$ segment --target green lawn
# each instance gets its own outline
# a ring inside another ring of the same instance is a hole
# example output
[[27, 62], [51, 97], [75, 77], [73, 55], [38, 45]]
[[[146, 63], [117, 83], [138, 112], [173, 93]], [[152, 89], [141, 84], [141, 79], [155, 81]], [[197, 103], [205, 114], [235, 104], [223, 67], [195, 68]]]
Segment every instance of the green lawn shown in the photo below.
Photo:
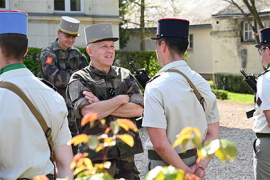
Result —
[[253, 104], [254, 102], [254, 95], [248, 94], [244, 94], [236, 93], [228, 92], [228, 100], [232, 101], [237, 102], [248, 104]]

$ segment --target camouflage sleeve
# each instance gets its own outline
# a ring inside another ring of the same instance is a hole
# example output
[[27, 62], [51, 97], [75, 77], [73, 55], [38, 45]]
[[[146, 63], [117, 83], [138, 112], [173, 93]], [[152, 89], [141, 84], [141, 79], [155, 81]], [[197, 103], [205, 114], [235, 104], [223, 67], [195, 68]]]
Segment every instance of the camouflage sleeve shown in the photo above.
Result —
[[84, 99], [83, 91], [87, 91], [91, 92], [84, 84], [83, 86], [83, 81], [79, 78], [76, 77], [76, 72], [71, 78], [69, 84], [68, 83], [67, 88], [66, 95], [67, 93], [67, 98], [69, 105], [70, 106], [72, 107], [74, 116], [75, 116], [80, 119], [82, 118], [82, 116], [80, 112], [80, 109], [84, 106], [89, 104], [88, 100], [85, 97]]
[[58, 88], [65, 88], [67, 85], [69, 81], [71, 74], [72, 76], [73, 71], [69, 69], [62, 69], [58, 63], [57, 58], [57, 56], [52, 52], [45, 49], [46, 50], [42, 50], [40, 57], [41, 70], [44, 77], [43, 78], [47, 80], [53, 84]]
[[144, 101], [142, 93], [140, 90], [140, 89], [133, 75], [132, 76], [131, 72], [129, 76], [130, 78], [127, 84], [127, 89], [128, 89], [127, 93], [130, 97], [130, 102], [137, 103], [135, 104], [140, 104], [142, 106], [144, 105]]
[[82, 55], [83, 56], [79, 59], [82, 60], [80, 62], [80, 66], [79, 64], [80, 69], [81, 69], [89, 65], [88, 61], [87, 60], [87, 56], [86, 58], [85, 54], [81, 53]]

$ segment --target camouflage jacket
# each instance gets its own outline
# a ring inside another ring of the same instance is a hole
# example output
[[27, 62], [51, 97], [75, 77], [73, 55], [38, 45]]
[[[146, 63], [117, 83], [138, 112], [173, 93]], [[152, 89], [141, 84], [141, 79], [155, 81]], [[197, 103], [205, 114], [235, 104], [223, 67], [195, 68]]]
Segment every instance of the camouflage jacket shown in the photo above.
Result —
[[[128, 70], [120, 67], [112, 66], [108, 74], [97, 69], [91, 65], [73, 74], [67, 87], [67, 100], [69, 105], [73, 107], [73, 112], [76, 117], [77, 122], [77, 126], [80, 134], [82, 133], [90, 135], [99, 135], [104, 133], [104, 129], [102, 129], [99, 122], [96, 123], [94, 127], [90, 128], [89, 123], [81, 128], [81, 120], [82, 116], [80, 112], [81, 107], [89, 104], [88, 100], [84, 98], [83, 91], [89, 91], [93, 93], [100, 101], [105, 100], [112, 98], [117, 95], [126, 94], [130, 96], [130, 102], [142, 105], [143, 107], [143, 97], [141, 92], [137, 84], [135, 79]], [[138, 132], [131, 131], [127, 132], [123, 129], [117, 134], [123, 134], [127, 133], [133, 136], [135, 143], [133, 147], [130, 147], [124, 143], [120, 140], [117, 140], [116, 146], [111, 147], [107, 155], [107, 159], [114, 159], [119, 157], [123, 157], [143, 152], [142, 144]], [[101, 154], [89, 149], [87, 145], [81, 144], [79, 147], [79, 153], [88, 152], [90, 160], [102, 160]], [[106, 119], [106, 126], [109, 126], [111, 121], [118, 119], [120, 117], [109, 116], [104, 119]], [[113, 136], [110, 133], [109, 136]]]
[[86, 56], [80, 52], [77, 48], [72, 47], [67, 49], [66, 51], [61, 49], [57, 42], [58, 38], [57, 39], [53, 41], [51, 45], [43, 49], [42, 50], [41, 52], [39, 61], [43, 78], [47, 80], [56, 86], [58, 93], [60, 93], [64, 98], [65, 100], [66, 91], [66, 87], [72, 74], [78, 70], [79, 70], [87, 66], [88, 66], [88, 64]]

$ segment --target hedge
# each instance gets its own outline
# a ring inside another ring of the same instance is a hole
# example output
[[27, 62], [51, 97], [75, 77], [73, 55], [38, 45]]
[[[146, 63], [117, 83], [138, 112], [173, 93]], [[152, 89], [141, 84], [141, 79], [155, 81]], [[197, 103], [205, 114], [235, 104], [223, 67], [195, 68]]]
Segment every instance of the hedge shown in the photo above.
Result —
[[225, 90], [231, 92], [247, 94], [253, 94], [253, 92], [245, 82], [244, 80], [244, 76], [241, 74], [221, 73], [215, 73], [214, 76], [214, 84], [216, 85], [216, 89], [220, 89]]
[[[155, 51], [126, 51], [116, 50], [116, 55], [114, 63], [114, 65], [120, 66], [128, 69], [133, 73], [134, 71], [129, 64], [130, 61], [133, 61], [135, 65], [136, 65], [138, 69], [143, 68], [145, 68], [149, 73], [150, 77], [154, 76], [160, 69], [159, 65], [157, 60]], [[24, 58], [24, 63], [26, 64], [27, 68], [31, 70], [36, 76], [41, 77], [40, 67], [38, 61], [40, 54], [40, 53], [42, 49], [40, 48], [29, 48], [28, 53]], [[90, 62], [90, 59], [88, 55], [87, 56], [86, 48], [78, 48], [81, 52], [85, 54], [88, 59], [88, 62]]]

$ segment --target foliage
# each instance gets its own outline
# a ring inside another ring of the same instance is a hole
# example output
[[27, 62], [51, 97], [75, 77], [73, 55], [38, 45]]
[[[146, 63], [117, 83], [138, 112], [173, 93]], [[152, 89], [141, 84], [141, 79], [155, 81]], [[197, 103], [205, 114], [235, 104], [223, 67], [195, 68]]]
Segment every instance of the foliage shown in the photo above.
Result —
[[148, 72], [150, 77], [154, 76], [160, 69], [156, 55], [155, 51], [124, 51], [118, 50], [120, 51], [116, 51], [116, 56], [114, 64], [128, 69], [132, 72], [134, 72], [134, 71], [129, 64], [130, 60], [131, 62], [132, 60], [138, 69], [145, 68], [147, 72]]
[[125, 19], [125, 14], [127, 13], [128, 7], [130, 3], [129, 1], [123, 0], [119, 0], [119, 15], [122, 19], [122, 21], [119, 25], [119, 37], [120, 35], [119, 40], [120, 48], [123, 49], [126, 45], [129, 39], [130, 39], [130, 35], [127, 28], [125, 28], [122, 26], [128, 22], [129, 21]]
[[[173, 145], [173, 147], [179, 146], [179, 144], [182, 148], [184, 153], [187, 149], [187, 147], [189, 143], [193, 143], [195, 148], [196, 146], [198, 150], [197, 152], [198, 158], [196, 162], [197, 164], [201, 160], [209, 157], [213, 154], [214, 154], [224, 163], [227, 158], [232, 162], [235, 158], [237, 154], [237, 150], [234, 144], [231, 142], [225, 139], [217, 139], [212, 141], [208, 141], [204, 146], [202, 143], [201, 138], [201, 134], [198, 128], [186, 127], [177, 135], [177, 139], [175, 141]], [[184, 172], [175, 168], [171, 166], [167, 166], [163, 167], [157, 167], [151, 170], [146, 176], [146, 180], [152, 180], [156, 179], [163, 180], [163, 179], [172, 180], [178, 179], [181, 180], [184, 178], [185, 180], [198, 179], [198, 177], [189, 175], [187, 173], [184, 177]]]
[[253, 92], [245, 82], [244, 80], [244, 76], [243, 76], [240, 74], [222, 73], [215, 73], [214, 76], [214, 82], [216, 86], [217, 89], [221, 89], [232, 92], [238, 93], [249, 94], [253, 94]]
[[222, 90], [212, 89], [212, 91], [215, 95], [217, 99], [225, 100], [228, 99], [228, 91]]
[[26, 56], [24, 58], [24, 63], [27, 67], [35, 76], [40, 77], [41, 77], [41, 73], [40, 68], [38, 61], [41, 50], [40, 48], [28, 48], [28, 52]]
[[[109, 148], [116, 145], [116, 138], [121, 140], [128, 145], [132, 147], [134, 144], [134, 140], [132, 136], [128, 134], [123, 134], [119, 135], [118, 133], [121, 127], [127, 131], [132, 130], [136, 132], [138, 131], [137, 127], [131, 120], [125, 119], [119, 119], [111, 122], [109, 127], [105, 128], [106, 121], [105, 119], [99, 120], [97, 118], [97, 114], [91, 113], [87, 113], [83, 118], [81, 122], [82, 127], [83, 126], [90, 122], [90, 127], [93, 127], [96, 122], [101, 124], [105, 132], [101, 135], [91, 135], [81, 134], [74, 137], [70, 140], [68, 144], [74, 144], [75, 146], [81, 143], [86, 143], [90, 149], [92, 149], [97, 152], [102, 151], [103, 163], [99, 164], [95, 164], [93, 165], [91, 160], [87, 156], [89, 155], [86, 153], [83, 154], [79, 153], [74, 156], [73, 160], [70, 166], [71, 170], [75, 168], [74, 173], [77, 177], [75, 178], [80, 180], [86, 179], [103, 179], [109, 180], [114, 178], [110, 175], [109, 175], [106, 169], [110, 169], [109, 168], [111, 164], [109, 161], [106, 161], [106, 156]], [[107, 133], [112, 132], [114, 135], [110, 137]]]

